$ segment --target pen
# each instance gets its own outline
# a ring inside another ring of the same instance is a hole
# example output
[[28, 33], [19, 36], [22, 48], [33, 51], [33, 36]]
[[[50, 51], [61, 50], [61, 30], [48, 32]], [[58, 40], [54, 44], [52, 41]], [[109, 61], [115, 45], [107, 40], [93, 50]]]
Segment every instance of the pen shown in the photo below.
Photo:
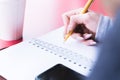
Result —
[[[85, 6], [81, 12], [81, 14], [85, 14], [88, 10], [90, 6], [94, 0], [88, 0], [88, 1]], [[70, 30], [72, 31], [69, 31], [66, 35], [64, 39], [64, 41], [68, 41], [67, 40], [72, 34], [74, 30]]]

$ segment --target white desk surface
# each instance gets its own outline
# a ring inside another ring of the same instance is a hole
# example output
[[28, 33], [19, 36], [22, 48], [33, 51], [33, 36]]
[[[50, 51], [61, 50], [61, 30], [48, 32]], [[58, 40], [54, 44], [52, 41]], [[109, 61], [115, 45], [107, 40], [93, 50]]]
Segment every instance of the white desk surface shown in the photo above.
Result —
[[[85, 75], [88, 75], [88, 71], [79, 69], [79, 67], [75, 65], [74, 65], [71, 63], [64, 64], [65, 61], [55, 56], [50, 54], [45, 54], [47, 53], [40, 50], [38, 50], [38, 48], [33, 47], [35, 46], [31, 46], [25, 42], [28, 42], [26, 41], [21, 43], [20, 43], [2, 51], [0, 51], [0, 75], [1, 75], [8, 79], [9, 80], [34, 80], [36, 76], [48, 69], [52, 67], [57, 64], [61, 63], [62, 61], [62, 64], [66, 66], [75, 70], [76, 71], [81, 73]], [[84, 55], [88, 55], [88, 57], [93, 58], [94, 58], [95, 61], [96, 56], [97, 56], [94, 51], [93, 48], [89, 48], [87, 47], [83, 49], [84, 51], [82, 52], [85, 52]], [[53, 38], [52, 39], [46, 35], [46, 36], [41, 37], [41, 39], [45, 40], [49, 42], [49, 41], [53, 40], [54, 44], [55, 43], [60, 40], [59, 39], [59, 37], [57, 40]], [[55, 31], [52, 31], [54, 32], [47, 34], [50, 36], [60, 36], [56, 34], [55, 35]], [[61, 31], [60, 35], [62, 33]], [[26, 47], [23, 47], [24, 46]], [[44, 53], [41, 53], [42, 52]]]

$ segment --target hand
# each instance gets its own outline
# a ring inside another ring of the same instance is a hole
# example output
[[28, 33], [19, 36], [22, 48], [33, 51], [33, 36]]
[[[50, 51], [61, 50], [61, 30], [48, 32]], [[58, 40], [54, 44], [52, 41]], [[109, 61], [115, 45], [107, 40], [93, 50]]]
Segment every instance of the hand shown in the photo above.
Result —
[[[84, 14], [80, 14], [80, 13], [82, 9], [77, 9], [75, 10], [74, 10], [67, 12], [63, 14], [63, 20], [65, 28], [64, 35], [66, 35], [70, 30], [74, 30], [74, 34], [73, 32], [72, 37], [82, 42], [83, 44], [88, 45], [94, 45], [96, 44], [95, 40], [95, 36], [97, 28], [99, 22], [100, 14], [98, 14], [92, 11], [88, 11], [88, 12]], [[80, 32], [77, 32], [77, 30], [80, 31]], [[80, 26], [78, 25], [82, 25], [82, 27]], [[82, 29], [82, 34], [81, 31]]]

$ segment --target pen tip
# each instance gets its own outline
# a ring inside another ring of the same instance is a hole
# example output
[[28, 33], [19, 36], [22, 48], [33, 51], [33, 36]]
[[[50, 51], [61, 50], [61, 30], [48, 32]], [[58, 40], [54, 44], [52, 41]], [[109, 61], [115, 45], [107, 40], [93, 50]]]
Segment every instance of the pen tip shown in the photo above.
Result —
[[68, 38], [66, 36], [64, 39], [64, 42], [66, 42]]
[[72, 35], [73, 31], [72, 30], [70, 31], [69, 32], [64, 38], [64, 42], [66, 42], [68, 38]]

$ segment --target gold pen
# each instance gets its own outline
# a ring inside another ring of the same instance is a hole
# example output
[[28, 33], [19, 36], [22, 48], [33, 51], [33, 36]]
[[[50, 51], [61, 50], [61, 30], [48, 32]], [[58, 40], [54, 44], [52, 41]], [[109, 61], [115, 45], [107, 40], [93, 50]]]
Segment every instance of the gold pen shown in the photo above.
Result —
[[[94, 0], [88, 0], [88, 1], [85, 6], [81, 12], [81, 14], [85, 14], [88, 10]], [[66, 40], [72, 35], [73, 31], [72, 29], [71, 31], [69, 31], [66, 35], [64, 39], [64, 41], [68, 41]]]

